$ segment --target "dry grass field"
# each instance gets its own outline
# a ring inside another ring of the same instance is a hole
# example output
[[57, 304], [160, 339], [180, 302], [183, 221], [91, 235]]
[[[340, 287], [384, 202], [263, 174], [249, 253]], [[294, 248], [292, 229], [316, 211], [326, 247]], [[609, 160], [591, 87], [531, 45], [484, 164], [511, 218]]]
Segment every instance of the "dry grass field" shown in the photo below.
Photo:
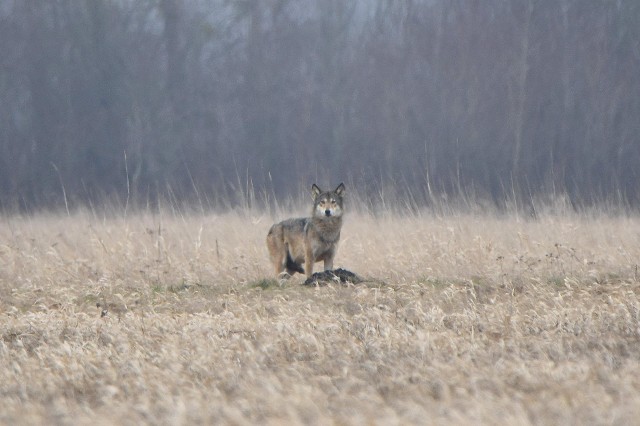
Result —
[[549, 213], [532, 220], [515, 215], [353, 212], [347, 215], [335, 264], [367, 278], [358, 285], [302, 286], [302, 275], [281, 284], [272, 279], [264, 238], [274, 218], [249, 211], [222, 214], [182, 213], [168, 209], [155, 213], [97, 215], [90, 212], [0, 216], [0, 424], [89, 424], [93, 425], [184, 424], [596, 424], [619, 425], [640, 424], [640, 219], [633, 215]]

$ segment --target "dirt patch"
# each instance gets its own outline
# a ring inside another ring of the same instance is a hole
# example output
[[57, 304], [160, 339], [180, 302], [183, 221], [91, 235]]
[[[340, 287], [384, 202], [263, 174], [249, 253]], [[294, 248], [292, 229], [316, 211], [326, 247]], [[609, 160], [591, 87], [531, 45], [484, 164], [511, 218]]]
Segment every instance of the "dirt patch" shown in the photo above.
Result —
[[333, 270], [329, 270], [315, 273], [302, 284], [305, 285], [324, 286], [330, 283], [357, 284], [364, 281], [361, 277], [350, 271], [341, 268]]

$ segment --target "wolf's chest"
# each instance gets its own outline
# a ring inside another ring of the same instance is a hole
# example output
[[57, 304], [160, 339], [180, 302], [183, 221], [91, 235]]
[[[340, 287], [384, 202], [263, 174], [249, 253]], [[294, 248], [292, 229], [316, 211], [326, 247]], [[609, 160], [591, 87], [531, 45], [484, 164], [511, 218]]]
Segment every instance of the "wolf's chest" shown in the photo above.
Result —
[[340, 239], [341, 221], [337, 220], [323, 220], [321, 221], [311, 221], [306, 224], [305, 231], [307, 238], [315, 240], [319, 243], [330, 245], [334, 244]]

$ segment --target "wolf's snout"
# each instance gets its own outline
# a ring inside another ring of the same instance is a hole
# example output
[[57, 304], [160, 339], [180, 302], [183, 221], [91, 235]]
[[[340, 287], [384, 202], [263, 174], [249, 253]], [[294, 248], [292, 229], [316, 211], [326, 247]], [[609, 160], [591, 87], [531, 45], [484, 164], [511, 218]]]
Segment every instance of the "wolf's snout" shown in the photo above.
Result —
[[327, 216], [331, 216], [331, 210], [327, 209], [326, 211], [325, 209], [325, 215]]

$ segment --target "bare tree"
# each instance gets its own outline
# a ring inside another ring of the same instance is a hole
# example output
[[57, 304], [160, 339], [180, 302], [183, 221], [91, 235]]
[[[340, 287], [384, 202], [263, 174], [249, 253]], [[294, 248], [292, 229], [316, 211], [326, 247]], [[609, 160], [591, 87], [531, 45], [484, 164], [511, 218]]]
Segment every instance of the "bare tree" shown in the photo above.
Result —
[[640, 121], [640, 6], [634, 1], [602, 2], [517, 0], [401, 2], [384, 0], [347, 2], [336, 0], [204, 0], [116, 1], [63, 0], [52, 2], [0, 0], [0, 198], [3, 207], [16, 203], [26, 208], [60, 205], [62, 185], [70, 204], [128, 196], [143, 203], [169, 191], [183, 199], [228, 193], [241, 187], [266, 188], [280, 197], [297, 191], [309, 181], [351, 180], [365, 192], [387, 187], [417, 204], [428, 203], [442, 193], [487, 198], [500, 205], [513, 196], [525, 199], [554, 192], [567, 194], [576, 202], [596, 202], [611, 198], [637, 206], [640, 201]]

